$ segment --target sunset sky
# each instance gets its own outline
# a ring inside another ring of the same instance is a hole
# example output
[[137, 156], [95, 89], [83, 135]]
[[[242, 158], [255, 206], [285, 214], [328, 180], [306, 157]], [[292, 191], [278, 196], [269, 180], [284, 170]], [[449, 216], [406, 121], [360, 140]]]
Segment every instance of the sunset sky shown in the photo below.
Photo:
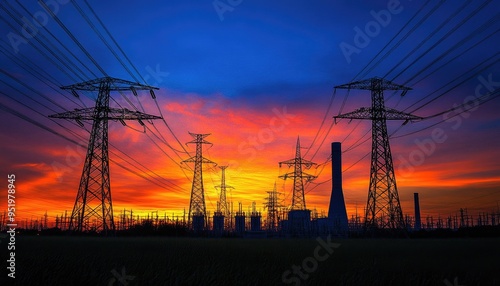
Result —
[[[294, 157], [296, 140], [299, 135], [304, 158], [320, 164], [306, 172], [319, 177], [305, 187], [307, 208], [327, 211], [331, 188], [330, 142], [343, 142], [344, 194], [348, 215], [361, 214], [366, 204], [370, 169], [371, 125], [369, 121], [333, 121], [332, 116], [370, 105], [370, 92], [363, 90], [334, 90], [334, 86], [378, 76], [413, 88], [404, 97], [389, 91], [385, 92], [386, 106], [425, 117], [435, 115], [467, 102], [481, 105], [463, 113], [456, 110], [416, 123], [388, 122], [394, 164], [403, 213], [413, 215], [413, 192], [419, 192], [422, 216], [447, 217], [466, 207], [470, 214], [496, 211], [500, 202], [500, 100], [495, 92], [500, 84], [498, 45], [499, 3], [495, 1], [449, 1], [441, 5], [435, 0], [426, 5], [418, 1], [180, 1], [87, 1], [121, 48], [116, 46], [84, 1], [77, 0], [78, 8], [69, 1], [46, 1], [57, 18], [53, 18], [37, 3], [22, 5], [11, 0], [1, 4], [0, 84], [1, 172], [3, 178], [0, 208], [6, 209], [7, 174], [16, 174], [18, 220], [39, 218], [47, 211], [51, 222], [58, 215], [73, 208], [84, 161], [86, 149], [56, 134], [87, 145], [91, 123], [87, 122], [83, 129], [73, 122], [59, 119], [48, 119], [47, 115], [93, 106], [96, 93], [80, 93], [81, 101], [59, 87], [101, 77], [106, 75], [156, 86], [158, 108], [148, 92], [113, 94], [112, 107], [134, 108], [129, 102], [151, 114], [164, 116], [165, 122], [159, 120], [144, 126], [132, 121], [125, 127], [119, 122], [110, 122], [111, 187], [115, 216], [125, 209], [144, 214], [152, 211], [180, 215], [188, 209], [193, 172], [182, 161], [194, 155], [195, 145], [183, 145], [193, 139], [188, 133], [210, 133], [207, 139], [214, 146], [204, 145], [204, 156], [220, 165], [229, 165], [226, 175], [227, 184], [234, 187], [227, 195], [236, 207], [240, 201], [246, 212], [254, 200], [263, 213], [264, 199], [275, 183], [286, 205], [290, 205], [292, 181], [283, 181], [277, 177], [292, 170], [277, 163]], [[204, 177], [207, 210], [215, 210], [221, 176], [219, 168], [205, 166]], [[33, 16], [41, 21], [29, 31]], [[93, 27], [105, 38], [113, 53], [97, 34]], [[88, 25], [79, 8], [93, 25]]]

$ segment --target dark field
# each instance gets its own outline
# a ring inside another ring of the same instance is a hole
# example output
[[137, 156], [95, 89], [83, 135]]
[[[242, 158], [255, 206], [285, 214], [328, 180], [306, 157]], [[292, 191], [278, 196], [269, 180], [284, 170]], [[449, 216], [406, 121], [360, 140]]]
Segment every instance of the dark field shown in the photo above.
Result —
[[[317, 240], [280, 239], [253, 240], [249, 239], [139, 238], [26, 237], [18, 236], [16, 242], [16, 279], [6, 278], [6, 244], [2, 243], [2, 285], [196, 285], [300, 285], [330, 285], [500, 285], [500, 239], [372, 239], [331, 240], [342, 245], [329, 254]], [[292, 265], [302, 265], [304, 261], [309, 273], [301, 269], [303, 279], [293, 273]], [[290, 271], [285, 277], [290, 284], [283, 283], [282, 276], [286, 270]], [[319, 260], [314, 259], [315, 249], [319, 246], [318, 255]], [[458, 283], [454, 284], [455, 276]]]

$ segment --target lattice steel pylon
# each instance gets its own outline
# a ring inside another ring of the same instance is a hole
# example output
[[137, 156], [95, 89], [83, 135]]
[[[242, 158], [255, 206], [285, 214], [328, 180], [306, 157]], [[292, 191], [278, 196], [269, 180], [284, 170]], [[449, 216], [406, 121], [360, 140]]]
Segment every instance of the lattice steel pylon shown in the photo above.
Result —
[[213, 144], [204, 139], [211, 134], [196, 134], [189, 132], [189, 134], [195, 139], [185, 144], [196, 144], [196, 155], [186, 160], [182, 161], [182, 163], [186, 163], [190, 162], [195, 164], [191, 193], [190, 202], [188, 217], [188, 225], [191, 226], [192, 224], [192, 219], [193, 215], [203, 215], [205, 220], [205, 228], [208, 224], [206, 212], [206, 208], [204, 190], [202, 168], [202, 164], [212, 164], [217, 165], [216, 163], [203, 157], [202, 148], [202, 144]]
[[220, 166], [218, 167], [222, 170], [222, 174], [221, 183], [219, 186], [214, 186], [220, 190], [219, 203], [219, 211], [228, 219], [231, 214], [230, 215], [230, 210], [227, 202], [226, 193], [227, 189], [233, 189], [234, 187], [227, 185], [226, 186], [225, 171], [228, 167], [229, 166]]
[[266, 201], [264, 205], [264, 209], [267, 209], [267, 230], [272, 232], [277, 231], [278, 227], [279, 219], [279, 208], [283, 207], [282, 206], [280, 202], [279, 196], [280, 194], [277, 190], [276, 186], [276, 182], [275, 181], [274, 187], [272, 191], [268, 191], [268, 197], [264, 199], [266, 200]]
[[77, 90], [86, 91], [98, 91], [95, 107], [82, 109], [51, 115], [48, 117], [55, 118], [74, 119], [83, 127], [83, 120], [92, 120], [93, 122], [84, 166], [77, 195], [71, 216], [69, 229], [76, 232], [95, 231], [107, 233], [115, 230], [113, 215], [109, 169], [108, 142], [108, 120], [119, 121], [125, 126], [125, 120], [137, 120], [142, 124], [142, 120], [161, 119], [162, 117], [125, 109], [111, 108], [109, 104], [111, 91], [132, 91], [137, 97], [137, 90], [149, 90], [153, 98], [155, 98], [154, 91], [159, 88], [110, 77], [105, 77], [68, 86], [60, 87], [65, 90], [69, 90], [78, 98]]
[[368, 108], [364, 107], [351, 112], [336, 116], [333, 118], [361, 119], [372, 120], [372, 143], [371, 160], [370, 179], [367, 204], [365, 216], [365, 227], [369, 229], [374, 228], [405, 229], [405, 225], [399, 198], [387, 130], [387, 120], [405, 120], [405, 124], [410, 121], [420, 120], [420, 117], [393, 109], [385, 107], [383, 90], [403, 90], [401, 96], [404, 96], [411, 88], [396, 84], [381, 78], [376, 77], [366, 80], [359, 81], [337, 86], [334, 88], [347, 89], [354, 89], [371, 90], [372, 107]]
[[295, 158], [285, 161], [279, 162], [279, 168], [282, 164], [286, 164], [289, 167], [294, 166], [294, 171], [285, 174], [278, 177], [286, 180], [288, 178], [293, 177], [294, 181], [294, 185], [292, 195], [292, 201], [291, 210], [306, 210], [306, 205], [303, 180], [310, 181], [317, 177], [303, 172], [302, 168], [303, 164], [306, 169], [310, 169], [313, 165], [317, 165], [316, 163], [306, 160], [301, 157], [300, 146], [300, 141], [299, 137], [297, 138], [296, 153]]

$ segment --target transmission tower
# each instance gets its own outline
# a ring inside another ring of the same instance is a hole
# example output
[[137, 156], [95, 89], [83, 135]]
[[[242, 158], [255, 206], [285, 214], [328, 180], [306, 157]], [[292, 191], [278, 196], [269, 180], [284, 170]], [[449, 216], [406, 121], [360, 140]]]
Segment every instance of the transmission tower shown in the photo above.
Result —
[[347, 89], [354, 89], [371, 90], [371, 95], [372, 105], [370, 108], [364, 107], [351, 112], [336, 116], [333, 118], [361, 119], [372, 120], [372, 144], [371, 159], [370, 180], [365, 218], [365, 227], [370, 228], [381, 228], [402, 229], [405, 227], [397, 189], [392, 157], [389, 142], [389, 137], [387, 131], [387, 120], [405, 120], [404, 125], [408, 122], [421, 119], [420, 117], [385, 107], [383, 90], [403, 90], [401, 96], [404, 96], [411, 88], [396, 84], [381, 78], [376, 77], [367, 80], [359, 81], [337, 86], [334, 88]]
[[286, 164], [289, 167], [294, 166], [294, 171], [285, 174], [280, 176], [279, 177], [285, 180], [288, 178], [293, 177], [294, 181], [294, 185], [292, 195], [292, 201], [291, 210], [306, 210], [306, 206], [304, 189], [303, 180], [310, 181], [317, 177], [303, 172], [302, 164], [307, 169], [311, 168], [312, 166], [317, 164], [310, 161], [306, 160], [301, 157], [300, 146], [300, 141], [299, 137], [297, 138], [296, 153], [295, 158], [285, 161], [279, 162], [279, 168], [282, 164]]
[[279, 197], [280, 193], [277, 192], [276, 183], [275, 183], [272, 191], [268, 191], [268, 197], [266, 198], [266, 202], [264, 205], [264, 209], [268, 208], [267, 209], [267, 230], [270, 231], [277, 231], [279, 219], [279, 208], [283, 206], [280, 202]]
[[192, 220], [193, 216], [204, 216], [204, 224], [206, 228], [208, 224], [206, 212], [206, 207], [204, 195], [204, 191], [202, 169], [203, 164], [217, 164], [203, 157], [202, 152], [202, 144], [213, 144], [204, 139], [211, 134], [200, 134], [188, 133], [195, 139], [186, 144], [196, 144], [196, 155], [188, 159], [183, 161], [184, 164], [190, 162], [195, 164], [193, 181], [192, 186], [191, 194], [189, 211], [188, 216], [188, 225], [192, 226]]
[[[80, 232], [94, 230], [106, 233], [115, 230], [113, 215], [109, 170], [108, 143], [108, 120], [119, 121], [125, 126], [125, 120], [137, 120], [143, 125], [142, 120], [161, 119], [160, 117], [126, 109], [110, 108], [109, 103], [111, 91], [132, 91], [137, 97], [137, 90], [149, 90], [154, 99], [154, 90], [158, 88], [124, 80], [108, 77], [102, 78], [62, 87], [63, 90], [70, 90], [74, 96], [79, 97], [77, 91], [98, 91], [95, 107], [75, 110], [48, 116], [52, 118], [74, 119], [83, 127], [82, 121], [87, 120], [93, 121], [85, 162], [77, 195], [70, 221], [69, 230]], [[95, 227], [90, 225], [95, 223]]]
[[226, 195], [226, 190], [229, 188], [233, 188], [232, 186], [226, 185], [225, 174], [225, 170], [229, 167], [227, 166], [219, 166], [219, 167], [222, 171], [221, 185], [215, 187], [220, 189], [219, 210], [226, 218], [229, 218], [230, 214], [230, 210], [227, 202]]

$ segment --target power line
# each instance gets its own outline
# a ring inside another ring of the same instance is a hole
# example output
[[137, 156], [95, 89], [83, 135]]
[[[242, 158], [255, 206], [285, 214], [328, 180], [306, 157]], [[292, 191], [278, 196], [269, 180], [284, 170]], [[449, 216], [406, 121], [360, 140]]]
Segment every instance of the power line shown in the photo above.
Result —
[[[386, 44], [365, 66], [354, 78], [352, 78], [351, 82], [356, 80], [371, 63], [389, 46], [406, 28], [422, 11], [425, 7], [429, 4], [430, 0], [427, 0], [419, 9], [401, 28]], [[377, 66], [380, 62], [379, 60], [375, 66], [370, 69], [370, 71]], [[363, 75], [364, 78], [369, 71], [365, 73]]]
[[[368, 74], [383, 61], [390, 55], [393, 54], [394, 50], [398, 48], [414, 31], [421, 26], [423, 22], [424, 22], [445, 2], [444, 0], [440, 0], [437, 4], [420, 19], [399, 41], [388, 51], [369, 69], [365, 72], [363, 77], [367, 75]], [[428, 1], [427, 1], [422, 8], [427, 5]], [[415, 16], [419, 13], [420, 13], [420, 9]], [[408, 25], [409, 23], [413, 18], [407, 23]]]
[[124, 56], [129, 63], [145, 84], [146, 82], [146, 81], [139, 72], [135, 66], [127, 55], [115, 39], [101, 20], [99, 16], [97, 15], [92, 7], [87, 1], [88, 0], [84, 0], [85, 3], [91, 12], [98, 21], [105, 31], [110, 38]]
[[409, 64], [400, 72], [395, 76], [394, 76], [392, 80], [396, 79], [399, 76], [407, 70], [423, 57], [426, 55], [456, 31], [479, 12], [485, 8], [492, 0], [486, 0], [482, 5], [477, 8], [472, 12], [464, 19], [459, 23], [456, 25], [447, 33], [423, 53], [415, 59]]
[[395, 65], [384, 75], [384, 79], [386, 77], [398, 67], [407, 59], [412, 55], [427, 42], [438, 32], [464, 9], [465, 7], [473, 2], [472, 0], [469, 0], [465, 2], [464, 1], [463, 5], [457, 8], [454, 13], [453, 13], [444, 21], [430, 33], [427, 36], [424, 40], [420, 41], [419, 41], [418, 45], [413, 48], [409, 53], [405, 53], [405, 56]]
[[[500, 60], [498, 59], [492, 63], [482, 68], [454, 85], [435, 97], [418, 107], [413, 109], [412, 113], [428, 105], [439, 98], [447, 94], [452, 90], [460, 86], [467, 81], [476, 76], [485, 70], [489, 68], [495, 64]], [[444, 85], [440, 88], [431, 93], [412, 104], [403, 110], [405, 111], [409, 109], [430, 96], [449, 85], [456, 81], [460, 80], [460, 78], [466, 75], [466, 73], [472, 71], [470, 70], [450, 81]], [[484, 60], [475, 66], [474, 66], [472, 70], [480, 67], [482, 65], [491, 59], [490, 56]], [[500, 52], [498, 52], [494, 55], [497, 56]]]

